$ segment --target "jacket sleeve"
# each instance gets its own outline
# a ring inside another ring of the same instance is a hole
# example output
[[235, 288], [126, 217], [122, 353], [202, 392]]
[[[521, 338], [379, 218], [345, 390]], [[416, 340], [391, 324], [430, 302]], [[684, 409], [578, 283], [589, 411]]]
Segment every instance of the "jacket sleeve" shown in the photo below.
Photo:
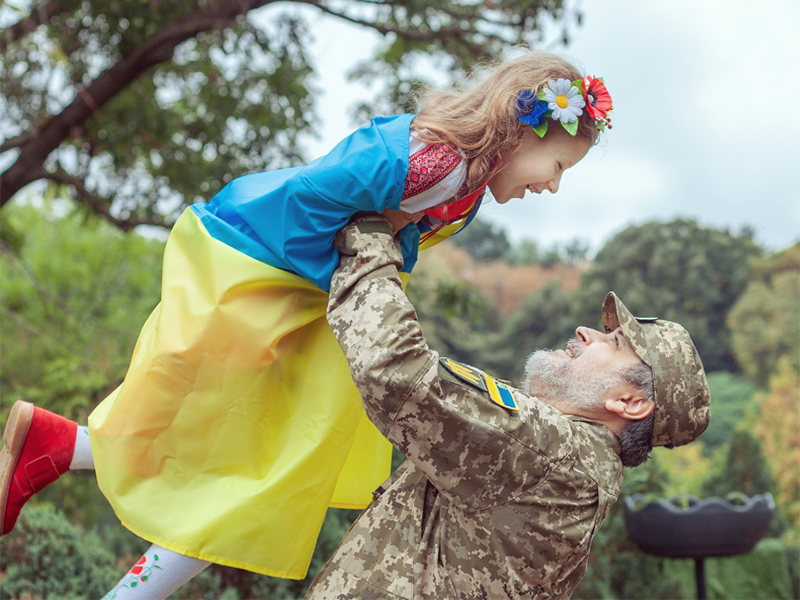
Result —
[[[513, 414], [491, 402], [478, 391], [444, 380], [439, 373], [439, 356], [427, 346], [413, 308], [404, 293], [397, 272], [403, 261], [397, 240], [393, 238], [388, 224], [382, 217], [372, 217], [347, 226], [337, 236], [335, 243], [342, 260], [333, 277], [327, 318], [345, 354], [368, 417], [385, 436], [419, 468], [438, 490], [459, 505], [478, 508], [505, 501], [535, 484], [549, 469], [553, 454], [535, 444], [537, 426], [531, 427], [531, 408]], [[551, 433], [550, 440], [560, 439]]]

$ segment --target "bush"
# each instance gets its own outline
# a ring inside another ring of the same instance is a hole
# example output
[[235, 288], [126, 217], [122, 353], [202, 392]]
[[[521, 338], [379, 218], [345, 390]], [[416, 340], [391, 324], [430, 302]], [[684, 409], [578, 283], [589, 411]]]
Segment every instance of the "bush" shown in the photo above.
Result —
[[95, 599], [101, 597], [116, 584], [121, 575], [115, 560], [95, 534], [86, 534], [77, 526], [72, 524], [59, 512], [45, 506], [29, 506], [22, 512], [13, 532], [0, 540], [0, 571], [5, 572], [5, 576], [0, 583], [0, 597], [6, 598], [35, 597], [45, 599]]
[[[707, 595], [710, 600], [777, 600], [795, 598], [790, 580], [790, 570], [793, 556], [790, 549], [781, 539], [767, 538], [760, 541], [754, 550], [746, 554], [705, 559], [704, 568], [706, 581]], [[681, 580], [682, 588], [682, 597], [693, 599], [696, 595], [695, 565], [693, 559], [669, 559], [667, 572]]]

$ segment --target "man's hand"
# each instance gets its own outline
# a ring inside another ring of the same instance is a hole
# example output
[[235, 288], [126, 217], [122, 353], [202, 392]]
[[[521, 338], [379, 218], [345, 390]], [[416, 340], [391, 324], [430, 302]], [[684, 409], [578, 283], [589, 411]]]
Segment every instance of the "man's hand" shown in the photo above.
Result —
[[392, 225], [393, 231], [396, 234], [407, 225], [412, 222], [417, 222], [421, 219], [423, 215], [421, 212], [413, 213], [409, 213], [399, 210], [385, 209], [382, 214], [389, 222]]

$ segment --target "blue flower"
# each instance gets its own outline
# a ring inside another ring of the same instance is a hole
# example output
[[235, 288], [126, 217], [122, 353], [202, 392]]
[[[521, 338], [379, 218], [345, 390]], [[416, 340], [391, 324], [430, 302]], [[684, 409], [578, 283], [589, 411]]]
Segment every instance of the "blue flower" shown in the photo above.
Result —
[[523, 90], [517, 97], [517, 115], [520, 121], [530, 125], [534, 128], [544, 123], [545, 114], [550, 110], [546, 101], [539, 100], [536, 93], [531, 92], [527, 90]]

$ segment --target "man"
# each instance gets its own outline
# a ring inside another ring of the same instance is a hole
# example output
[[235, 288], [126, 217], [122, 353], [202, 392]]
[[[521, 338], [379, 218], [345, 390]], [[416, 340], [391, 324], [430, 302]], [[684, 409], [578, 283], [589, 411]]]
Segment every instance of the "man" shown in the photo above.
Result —
[[342, 260], [333, 280], [327, 318], [346, 355], [367, 414], [385, 436], [409, 458], [376, 492], [374, 502], [364, 511], [311, 586], [307, 599], [459, 598], [568, 598], [583, 577], [592, 539], [620, 491], [624, 467], [643, 463], [653, 445], [677, 446], [695, 440], [708, 424], [709, 398], [703, 367], [687, 332], [677, 324], [652, 318], [636, 320], [612, 292], [602, 308], [606, 334], [580, 326], [566, 350], [536, 352], [528, 361], [523, 389], [514, 389], [476, 369], [439, 356], [427, 347], [412, 307], [404, 295], [397, 271], [403, 259], [389, 223], [379, 217], [365, 217], [342, 230], [336, 241]]

